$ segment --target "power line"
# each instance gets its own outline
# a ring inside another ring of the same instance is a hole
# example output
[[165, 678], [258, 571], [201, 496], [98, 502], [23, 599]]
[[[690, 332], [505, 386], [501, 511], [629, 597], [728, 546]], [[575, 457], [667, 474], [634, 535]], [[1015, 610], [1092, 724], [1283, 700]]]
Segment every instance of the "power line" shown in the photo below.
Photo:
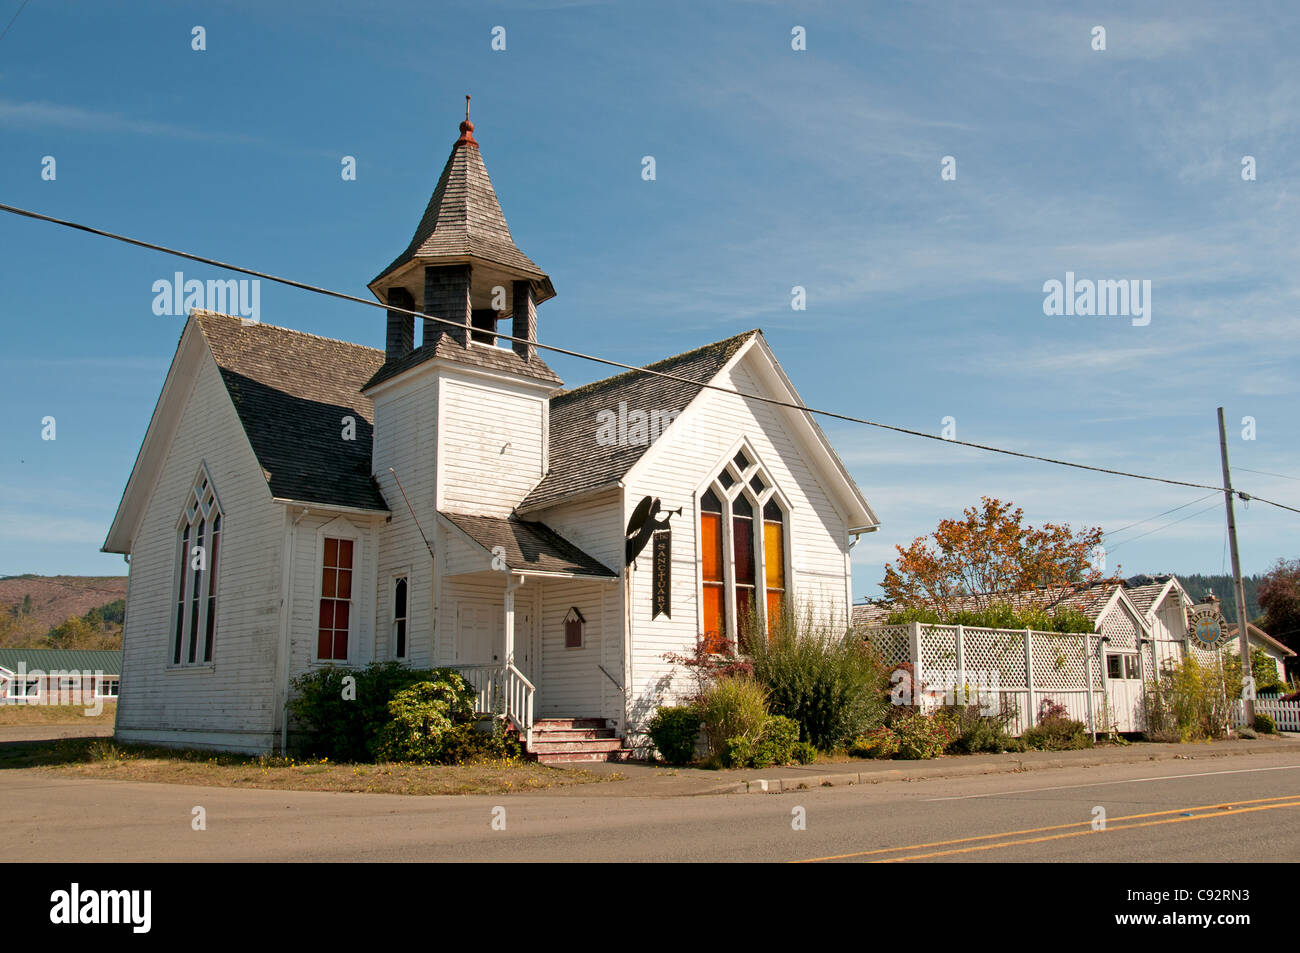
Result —
[[1235, 467], [1237, 470], [1259, 474], [1272, 476], [1295, 481], [1300, 483], [1300, 478], [1266, 471], [1260, 471], [1242, 467]]
[[1215, 494], [1213, 492], [1197, 499], [1165, 511], [1152, 517], [1132, 523], [1118, 529], [1103, 534], [1103, 536], [1109, 536], [1124, 532], [1126, 530], [1145, 523], [1150, 522], [1161, 517], [1172, 513], [1206, 499]]
[[0, 41], [5, 36], [25, 7], [30, 0], [24, 0], [5, 27], [3, 31], [0, 31]]
[[1219, 504], [1215, 503], [1208, 507], [1190, 515], [1171, 522], [1142, 534], [1132, 537], [1117, 544], [1111, 548], [1110, 553], [1112, 553], [1123, 545], [1152, 534], [1162, 531], [1180, 523], [1218, 508]]
[[[1223, 492], [1227, 488], [1095, 466], [964, 441], [817, 408], [756, 394], [752, 394], [670, 373], [637, 366], [561, 347], [499, 333], [496, 337], [572, 357], [647, 375], [670, 380], [796, 411], [994, 453], [1078, 469], [1159, 483]], [[0, 211], [54, 224], [132, 245], [330, 297], [455, 327], [465, 326], [453, 320], [374, 301], [137, 239], [1, 203]], [[1288, 511], [1300, 513], [1299, 509], [1234, 490], [1241, 499], [1251, 498]]]

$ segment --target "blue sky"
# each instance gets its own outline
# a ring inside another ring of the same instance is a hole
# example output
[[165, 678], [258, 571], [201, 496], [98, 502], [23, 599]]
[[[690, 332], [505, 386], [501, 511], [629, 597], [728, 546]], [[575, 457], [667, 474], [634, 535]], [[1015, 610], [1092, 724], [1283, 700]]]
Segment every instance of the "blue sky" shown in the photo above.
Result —
[[[542, 340], [642, 364], [758, 325], [808, 404], [935, 433], [951, 415], [960, 439], [1213, 485], [1219, 478], [1215, 407], [1226, 406], [1234, 467], [1237, 486], [1300, 506], [1300, 324], [1297, 275], [1300, 17], [1288, 3], [1009, 4], [919, 3], [770, 4], [140, 3], [117, 5], [31, 0], [0, 44], [0, 200], [356, 294], [408, 241], [450, 148], [469, 91], [478, 140], [518, 245], [551, 274], [559, 296], [539, 309]], [[124, 573], [122, 558], [98, 553], [152, 411], [184, 319], [152, 314], [152, 282], [173, 275], [224, 277], [215, 270], [4, 214], [0, 223], [0, 572]], [[1119, 528], [1204, 496], [1200, 491], [1068, 470], [831, 421], [823, 425], [884, 524], [853, 550], [855, 598], [873, 594], [896, 544], [905, 544], [985, 494], [1015, 501], [1031, 520]], [[1214, 497], [1109, 538], [1108, 568], [1129, 572], [1218, 572], [1226, 565], [1224, 515]], [[261, 320], [383, 347], [382, 313], [263, 283]], [[1151, 323], [1140, 328], [1124, 317], [1045, 316], [1043, 282], [1077, 277], [1152, 281]], [[1243, 569], [1254, 573], [1295, 552], [1300, 516], [1257, 504], [1238, 509]], [[598, 365], [547, 357], [570, 386], [607, 374]], [[341, 156], [357, 157], [357, 181], [340, 179]], [[807, 288], [807, 311], [791, 310], [792, 286]], [[40, 440], [43, 416], [57, 417], [57, 440]], [[656, 157], [656, 181], [641, 180], [642, 156]], [[207, 50], [191, 50], [192, 26], [206, 28]], [[793, 26], [806, 28], [807, 50], [791, 50]], [[1257, 180], [1242, 181], [1244, 155], [1256, 157]], [[954, 156], [957, 179], [941, 181], [940, 161]], [[1093, 26], [1106, 27], [1106, 51], [1092, 50]], [[1256, 440], [1241, 440], [1242, 417], [1256, 419]], [[506, 51], [490, 49], [496, 25], [506, 27]], [[40, 178], [45, 155], [56, 157], [57, 179]], [[0, 29], [20, 2], [2, 0]]]

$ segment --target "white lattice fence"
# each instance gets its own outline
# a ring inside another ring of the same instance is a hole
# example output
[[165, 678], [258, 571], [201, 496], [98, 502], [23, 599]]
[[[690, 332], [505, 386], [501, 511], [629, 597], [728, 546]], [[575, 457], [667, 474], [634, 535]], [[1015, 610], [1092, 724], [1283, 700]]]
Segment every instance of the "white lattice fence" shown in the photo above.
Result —
[[[928, 710], [957, 700], [977, 703], [1008, 714], [1008, 730], [1017, 735], [1032, 725], [1046, 699], [1063, 705], [1071, 717], [1091, 726], [1102, 703], [1100, 664], [1096, 658], [1097, 640], [1091, 635], [938, 625], [880, 627], [866, 630], [865, 636], [889, 665], [920, 662], [920, 705]], [[1090, 705], [1089, 670], [1093, 689]], [[1122, 641], [1125, 633], [1116, 631], [1116, 636]], [[1129, 642], [1136, 642], [1130, 627]]]

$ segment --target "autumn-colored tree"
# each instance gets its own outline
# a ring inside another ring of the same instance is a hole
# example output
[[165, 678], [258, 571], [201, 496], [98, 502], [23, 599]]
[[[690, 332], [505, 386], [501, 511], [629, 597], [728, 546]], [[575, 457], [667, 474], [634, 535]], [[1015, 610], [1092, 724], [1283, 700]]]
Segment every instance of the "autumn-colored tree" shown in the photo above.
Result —
[[1023, 524], [1023, 510], [993, 498], [981, 497], [981, 506], [965, 508], [962, 519], [943, 519], [930, 537], [919, 537], [908, 547], [896, 546], [899, 556], [896, 564], [887, 564], [881, 586], [887, 599], [899, 606], [931, 606], [942, 612], [955, 611], [959, 597], [965, 608], [983, 609], [1012, 593], [1041, 587], [1094, 582], [1103, 576], [1091, 563], [1103, 534], [1099, 526], [1075, 532], [1069, 526], [1046, 523], [1040, 528]]
[[[1280, 559], [1258, 585], [1257, 596], [1260, 607], [1264, 614], [1258, 625], [1265, 631], [1294, 650], [1300, 651], [1300, 574], [1300, 559], [1289, 561]], [[1295, 668], [1293, 659], [1291, 669]]]

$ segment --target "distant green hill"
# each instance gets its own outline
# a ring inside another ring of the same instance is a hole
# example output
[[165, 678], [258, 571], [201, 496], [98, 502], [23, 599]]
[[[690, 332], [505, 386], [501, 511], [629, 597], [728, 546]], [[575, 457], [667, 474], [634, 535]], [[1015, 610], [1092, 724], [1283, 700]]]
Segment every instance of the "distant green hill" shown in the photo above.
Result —
[[[1215, 574], [1209, 575], [1176, 573], [1177, 577], [1192, 598], [1199, 601], [1211, 592], [1221, 600], [1221, 611], [1228, 622], [1237, 622], [1237, 608], [1232, 576], [1227, 574]], [[1257, 600], [1257, 591], [1263, 575], [1243, 576], [1243, 583], [1248, 617], [1252, 620], [1258, 619], [1262, 613]]]

